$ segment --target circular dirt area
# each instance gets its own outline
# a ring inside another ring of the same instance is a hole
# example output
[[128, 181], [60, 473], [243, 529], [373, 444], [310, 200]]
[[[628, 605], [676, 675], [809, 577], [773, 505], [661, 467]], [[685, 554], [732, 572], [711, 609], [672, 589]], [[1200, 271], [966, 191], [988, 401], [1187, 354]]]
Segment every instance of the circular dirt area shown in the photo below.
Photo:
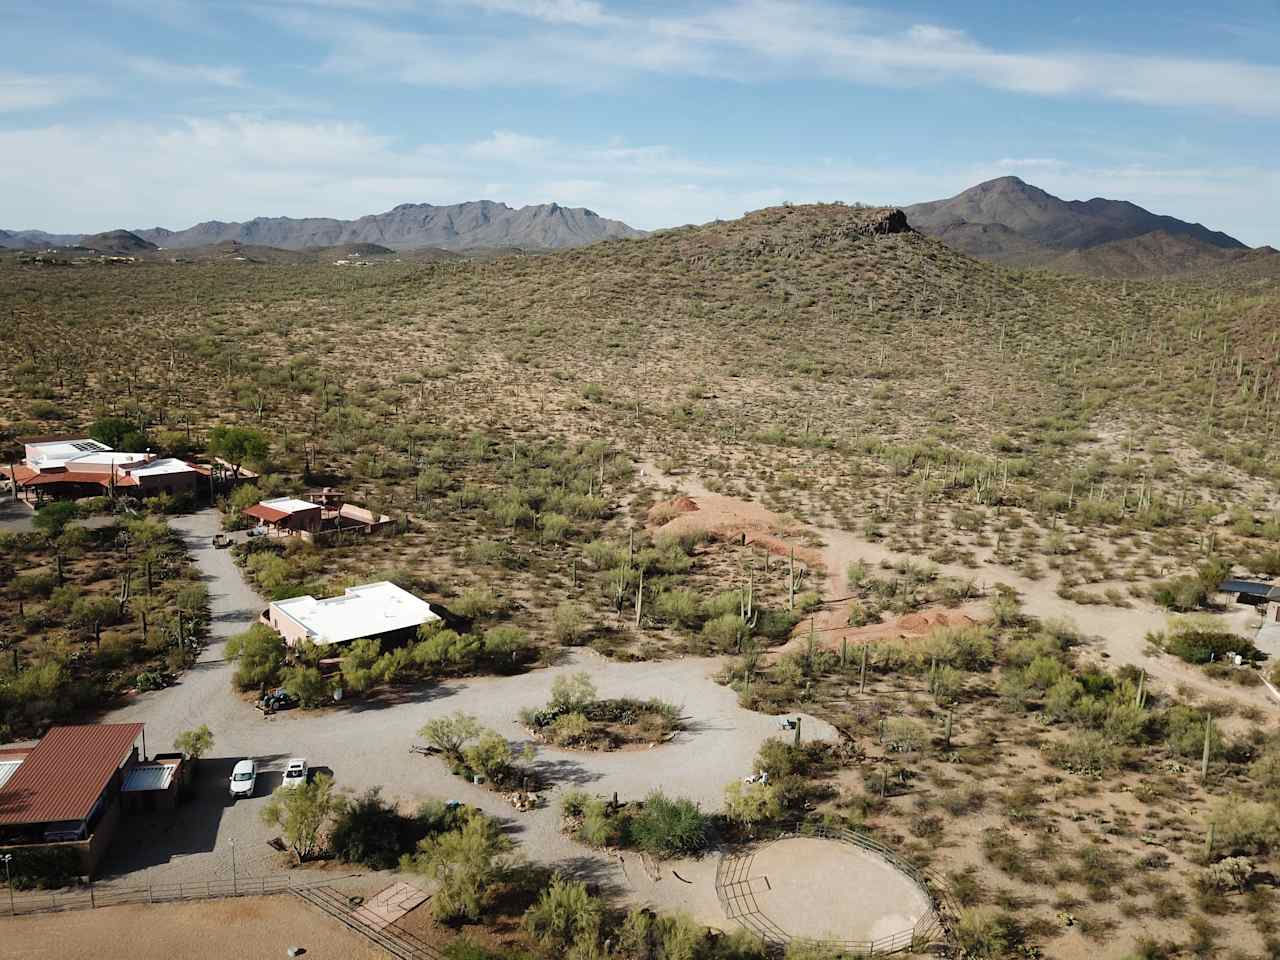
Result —
[[719, 882], [729, 917], [773, 941], [796, 939], [867, 942], [907, 934], [934, 909], [928, 896], [912, 879], [875, 853], [849, 843], [829, 839], [796, 837], [773, 841], [726, 861]]

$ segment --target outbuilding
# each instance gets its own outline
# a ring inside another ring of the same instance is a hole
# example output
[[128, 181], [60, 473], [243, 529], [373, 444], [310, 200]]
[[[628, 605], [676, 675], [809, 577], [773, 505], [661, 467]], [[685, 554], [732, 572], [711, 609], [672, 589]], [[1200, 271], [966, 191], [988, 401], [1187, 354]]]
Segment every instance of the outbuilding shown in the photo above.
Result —
[[320, 646], [329, 646], [367, 637], [377, 637], [389, 640], [410, 639], [422, 624], [442, 619], [427, 602], [387, 580], [348, 588], [343, 595], [331, 598], [317, 599], [309, 595], [273, 602], [262, 618], [279, 633], [290, 648], [305, 640]]

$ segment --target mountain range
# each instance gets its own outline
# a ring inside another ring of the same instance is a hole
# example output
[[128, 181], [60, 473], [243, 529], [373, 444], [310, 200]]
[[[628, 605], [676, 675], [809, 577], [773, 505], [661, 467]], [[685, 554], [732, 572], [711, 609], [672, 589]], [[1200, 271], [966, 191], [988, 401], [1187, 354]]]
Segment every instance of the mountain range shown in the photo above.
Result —
[[976, 258], [1022, 267], [1040, 267], [1060, 272], [1121, 277], [1157, 276], [1210, 270], [1233, 262], [1252, 251], [1245, 244], [1227, 234], [1169, 216], [1155, 214], [1130, 202], [1096, 198], [1085, 201], [1065, 201], [1012, 175], [980, 183], [951, 198], [912, 205], [903, 208], [912, 227]]
[[[451, 250], [516, 247], [525, 249], [554, 250], [580, 246], [606, 239], [639, 237], [645, 234], [621, 222], [604, 218], [589, 209], [566, 207], [553, 203], [513, 208], [505, 204], [486, 200], [440, 206], [429, 204], [402, 204], [384, 213], [364, 216], [357, 219], [261, 217], [245, 222], [207, 221], [179, 231], [156, 227], [129, 231], [138, 239], [165, 249], [186, 249], [230, 242], [294, 250], [372, 242], [397, 251], [430, 247]], [[84, 235], [51, 234], [36, 230], [0, 231], [0, 247], [23, 248], [93, 246]]]
[[[903, 207], [911, 227], [973, 257], [1011, 266], [1099, 276], [1141, 278], [1231, 269], [1262, 275], [1280, 274], [1280, 256], [1268, 246], [1255, 251], [1223, 232], [1148, 211], [1130, 202], [1098, 198], [1085, 201], [1065, 201], [1012, 175], [980, 183], [953, 197]], [[464, 252], [547, 251], [578, 247], [609, 239], [642, 237], [644, 232], [587, 210], [552, 203], [513, 208], [503, 203], [485, 200], [448, 205], [400, 204], [389, 211], [356, 219], [260, 217], [244, 222], [206, 221], [177, 232], [161, 227], [87, 235], [51, 234], [36, 230], [0, 231], [0, 247], [31, 248], [79, 246], [116, 254], [148, 254], [158, 249], [188, 251], [188, 255], [276, 260], [341, 252], [340, 248], [373, 245], [387, 253], [412, 251], [438, 258]]]

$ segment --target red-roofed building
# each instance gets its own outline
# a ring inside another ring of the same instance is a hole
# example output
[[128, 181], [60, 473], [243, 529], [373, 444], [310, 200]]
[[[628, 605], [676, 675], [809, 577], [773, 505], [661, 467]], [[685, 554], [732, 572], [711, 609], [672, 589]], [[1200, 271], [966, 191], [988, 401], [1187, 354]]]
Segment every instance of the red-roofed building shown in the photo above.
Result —
[[20, 853], [35, 849], [71, 849], [79, 856], [83, 874], [91, 878], [111, 840], [121, 814], [120, 794], [128, 771], [139, 762], [138, 742], [143, 736], [143, 723], [54, 726], [30, 752], [7, 751], [0, 758], [10, 767], [0, 792], [0, 852]]
[[24, 442], [25, 459], [21, 465], [11, 466], [7, 472], [15, 491], [37, 501], [47, 498], [63, 499], [114, 494], [117, 490], [138, 497], [185, 494], [195, 496], [198, 482], [209, 477], [210, 470], [176, 458], [157, 457], [149, 453], [116, 452], [93, 438], [45, 437]]

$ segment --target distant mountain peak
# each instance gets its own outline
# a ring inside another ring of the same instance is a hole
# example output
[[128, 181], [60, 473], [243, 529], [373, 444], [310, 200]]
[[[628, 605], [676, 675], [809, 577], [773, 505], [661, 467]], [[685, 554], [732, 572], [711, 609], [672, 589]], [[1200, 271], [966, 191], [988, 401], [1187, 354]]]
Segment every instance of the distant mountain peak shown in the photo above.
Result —
[[[1104, 246], [1109, 249], [1103, 257], [1109, 263], [1125, 258], [1142, 263], [1145, 274], [1158, 269], [1164, 256], [1171, 272], [1181, 272], [1198, 259], [1216, 262], [1218, 252], [1247, 250], [1244, 244], [1226, 234], [1168, 216], [1154, 214], [1129, 201], [1097, 197], [1084, 201], [1065, 201], [1015, 176], [1004, 176], [980, 183], [951, 198], [905, 207], [909, 222], [922, 232], [942, 239], [961, 251], [977, 257], [1026, 266], [1048, 265], [1056, 258]], [[1159, 233], [1161, 239], [1121, 254], [1114, 245]], [[1199, 259], [1187, 247], [1188, 242], [1205, 254]], [[1077, 257], [1071, 263], [1087, 262]]]
[[321, 218], [258, 217], [244, 223], [208, 221], [178, 232], [160, 229], [136, 231], [140, 237], [177, 249], [201, 246], [234, 240], [245, 243], [291, 250], [334, 247], [354, 243], [373, 243], [401, 251], [429, 247], [452, 250], [510, 247], [556, 249], [580, 246], [607, 239], [640, 237], [645, 234], [619, 221], [605, 219], [585, 208], [564, 207], [555, 202], [515, 209], [500, 201], [485, 199], [446, 205], [423, 203], [401, 203], [384, 213], [367, 215], [354, 220]]

